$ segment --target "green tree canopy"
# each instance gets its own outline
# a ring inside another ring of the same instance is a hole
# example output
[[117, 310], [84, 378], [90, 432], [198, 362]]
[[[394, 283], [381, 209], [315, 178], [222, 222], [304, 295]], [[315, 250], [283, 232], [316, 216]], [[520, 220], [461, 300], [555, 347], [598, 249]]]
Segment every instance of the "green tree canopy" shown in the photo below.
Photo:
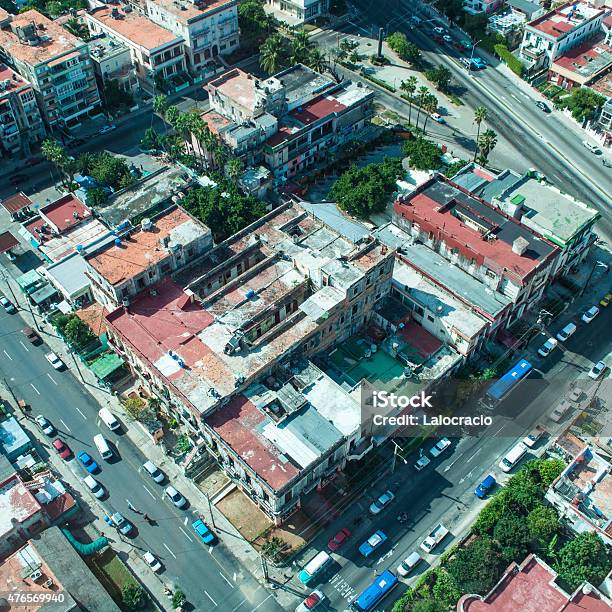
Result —
[[579, 88], [573, 88], [570, 95], [562, 100], [562, 104], [571, 111], [573, 118], [581, 122], [594, 117], [596, 110], [602, 106], [606, 101], [605, 97], [590, 89], [581, 87]]
[[493, 538], [497, 541], [500, 546], [502, 555], [507, 564], [513, 561], [519, 562], [526, 556], [531, 538], [527, 522], [525, 517], [511, 512], [506, 512], [500, 519], [495, 526], [493, 533]]
[[351, 214], [366, 219], [370, 214], [384, 210], [392, 193], [396, 188], [396, 181], [402, 174], [401, 160], [397, 158], [385, 158], [383, 162], [370, 164], [363, 167], [354, 165], [341, 175], [331, 188], [329, 196], [337, 202], [339, 207]]
[[264, 10], [262, 1], [257, 0], [242, 0], [238, 6], [238, 18], [241, 35], [253, 42], [263, 39], [271, 30], [271, 19]]
[[72, 345], [78, 348], [82, 348], [94, 340], [96, 337], [87, 324], [78, 317], [79, 316], [73, 315], [64, 327], [64, 334], [68, 342]]
[[561, 549], [559, 555], [559, 562], [556, 568], [562, 580], [566, 582], [571, 592], [578, 588], [584, 580], [596, 586], [604, 580], [610, 568], [612, 557], [608, 552], [605, 545], [597, 535], [591, 532], [587, 532], [579, 535], [564, 545]]
[[531, 538], [535, 540], [540, 546], [546, 545], [558, 532], [560, 527], [558, 515], [554, 508], [547, 506], [539, 505], [530, 512], [527, 517], [527, 524]]
[[126, 609], [132, 611], [146, 610], [148, 603], [148, 599], [143, 587], [133, 581], [132, 581], [124, 585], [122, 592], [122, 601]]
[[427, 79], [434, 83], [437, 89], [444, 92], [448, 92], [452, 78], [452, 73], [449, 69], [442, 65], [440, 65], [434, 68], [431, 68], [425, 71], [425, 75]]
[[442, 165], [441, 154], [441, 150], [438, 145], [431, 141], [421, 137], [414, 140], [407, 140], [404, 144], [404, 153], [409, 159], [409, 163], [411, 167], [421, 170], [439, 169]]

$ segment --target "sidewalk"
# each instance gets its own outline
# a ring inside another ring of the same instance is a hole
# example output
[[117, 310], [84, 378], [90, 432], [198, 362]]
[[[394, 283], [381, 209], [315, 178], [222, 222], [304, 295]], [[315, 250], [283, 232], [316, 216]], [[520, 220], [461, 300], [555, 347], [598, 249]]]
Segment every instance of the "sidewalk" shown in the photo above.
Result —
[[[51, 350], [60, 356], [66, 366], [77, 379], [81, 379], [87, 390], [102, 407], [107, 407], [119, 416], [125, 426], [127, 435], [136, 447], [166, 473], [171, 483], [187, 497], [195, 510], [207, 520], [210, 519], [209, 504], [203, 494], [192, 481], [183, 474], [181, 468], [163, 452], [160, 446], [154, 443], [141, 427], [126, 414], [118, 397], [100, 387], [91, 371], [82, 365], [77, 369], [72, 355], [52, 327], [37, 315], [36, 319], [41, 329], [40, 335]], [[218, 532], [227, 534], [222, 540], [224, 545], [247, 571], [261, 584], [265, 586], [260, 556], [217, 508], [213, 505], [213, 520]], [[285, 608], [290, 609], [296, 605], [295, 595], [284, 591], [281, 587], [291, 580], [284, 574], [289, 570], [268, 565], [268, 575], [279, 587], [273, 593], [279, 604]], [[134, 554], [131, 544], [117, 542], [113, 543], [113, 548], [124, 551], [128, 556], [127, 564], [139, 577], [152, 573], [145, 569], [144, 562]], [[24, 302], [25, 298], [12, 278], [8, 281], [19, 300], [20, 315], [28, 325], [34, 326], [33, 318]], [[146, 584], [158, 602], [166, 602], [162, 581], [155, 575]], [[108, 526], [100, 518], [93, 523], [100, 532], [108, 531]], [[80, 492], [84, 490], [80, 485], [75, 488]]]

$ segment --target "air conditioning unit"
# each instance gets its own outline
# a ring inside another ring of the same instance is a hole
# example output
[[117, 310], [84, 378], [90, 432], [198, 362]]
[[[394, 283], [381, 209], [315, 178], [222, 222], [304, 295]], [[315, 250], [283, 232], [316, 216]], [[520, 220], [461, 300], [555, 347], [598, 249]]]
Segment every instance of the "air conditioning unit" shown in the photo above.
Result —
[[30, 574], [30, 578], [32, 581], [36, 581], [42, 577], [42, 573], [40, 570], [36, 570]]
[[47, 579], [43, 584], [44, 587], [46, 588], [50, 588], [54, 584], [52, 579]]

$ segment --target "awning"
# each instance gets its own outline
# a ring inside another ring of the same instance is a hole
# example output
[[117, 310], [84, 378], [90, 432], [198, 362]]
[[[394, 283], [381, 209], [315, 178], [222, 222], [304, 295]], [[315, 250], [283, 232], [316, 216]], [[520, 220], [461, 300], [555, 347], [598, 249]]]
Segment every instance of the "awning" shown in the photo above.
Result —
[[111, 374], [122, 367], [124, 365], [124, 361], [116, 353], [107, 353], [95, 361], [89, 366], [91, 370], [99, 380], [103, 380]]
[[4, 253], [19, 245], [19, 242], [13, 235], [10, 231], [0, 234], [0, 253]]
[[44, 282], [41, 276], [34, 270], [31, 270], [20, 276], [15, 279], [20, 288], [26, 293], [34, 287]]
[[26, 208], [32, 205], [30, 198], [21, 192], [20, 192], [2, 200], [2, 205], [10, 214], [14, 214], [25, 208]]
[[39, 305], [58, 295], [57, 291], [52, 285], [48, 284], [32, 293], [30, 297], [35, 304]]

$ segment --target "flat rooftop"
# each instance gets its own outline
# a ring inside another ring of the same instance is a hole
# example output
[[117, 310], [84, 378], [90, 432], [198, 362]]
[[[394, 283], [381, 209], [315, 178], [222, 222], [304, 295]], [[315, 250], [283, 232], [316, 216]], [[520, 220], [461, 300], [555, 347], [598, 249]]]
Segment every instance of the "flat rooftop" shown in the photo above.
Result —
[[168, 239], [170, 244], [185, 245], [206, 234], [208, 228], [196, 221], [181, 208], [176, 207], [161, 214], [154, 219], [153, 226], [150, 230], [144, 230], [139, 226], [133, 231], [118, 238], [113, 243], [85, 256], [89, 264], [93, 268], [111, 285], [119, 285], [127, 279], [132, 278], [149, 267], [169, 257], [169, 250], [163, 246], [162, 241]]
[[92, 61], [104, 61], [116, 54], [129, 50], [128, 46], [114, 38], [106, 34], [103, 34], [89, 40], [88, 44]]
[[[0, 45], [9, 56], [32, 66], [45, 63], [55, 58], [86, 48], [86, 44], [62, 27], [37, 11], [32, 9], [14, 16], [10, 24], [0, 30]], [[17, 27], [27, 27], [34, 24], [36, 33], [33, 39], [34, 44], [29, 44], [20, 41], [18, 37], [14, 32]]]
[[[463, 335], [469, 338], [476, 336], [488, 325], [487, 320], [477, 314], [460, 301], [444, 290], [415, 269], [400, 261], [396, 261], [393, 273], [393, 283], [399, 285], [404, 292], [414, 299], [417, 303], [433, 313], [444, 322], [448, 328], [454, 328]], [[408, 287], [407, 292], [404, 287]]]
[[[417, 188], [414, 192], [395, 202], [394, 207], [395, 214], [419, 225], [422, 231], [428, 232], [458, 251], [465, 258], [493, 269], [499, 274], [508, 274], [524, 282], [547, 260], [555, 253], [557, 247], [540, 238], [530, 229], [480, 199], [464, 191], [439, 174]], [[527, 242], [527, 247], [523, 254], [514, 253], [513, 245], [518, 238]]]
[[74, 252], [57, 263], [51, 265], [44, 269], [43, 273], [51, 279], [55, 285], [59, 286], [69, 295], [75, 295], [81, 291], [85, 290], [90, 284], [90, 280], [85, 273], [88, 268], [87, 261], [78, 253]]
[[[113, 6], [105, 6], [92, 9], [87, 18], [97, 21], [105, 27], [132, 43], [150, 51], [175, 43], [181, 43], [184, 39], [154, 23], [145, 16], [141, 15], [134, 11], [126, 13]], [[119, 11], [119, 18], [113, 18], [112, 10]]]
[[553, 68], [560, 68], [571, 73], [574, 73], [581, 83], [586, 82], [609, 68], [612, 64], [612, 48], [604, 42], [604, 36], [598, 36], [594, 39], [591, 39], [581, 45], [572, 48], [554, 60]]
[[147, 5], [150, 12], [150, 7], [156, 5], [170, 13], [179, 21], [186, 24], [198, 21], [199, 19], [213, 14], [231, 6], [237, 4], [237, 0], [204, 0], [195, 4], [189, 0], [182, 0], [178, 2], [175, 0], [147, 0]]
[[577, 2], [571, 0], [529, 23], [529, 26], [553, 38], [557, 39], [566, 36], [575, 29], [581, 26], [587, 21], [605, 13], [605, 8], [597, 8], [592, 4], [585, 2]]
[[300, 102], [313, 97], [336, 85], [334, 80], [311, 69], [302, 64], [297, 64], [274, 75], [285, 87], [287, 106], [289, 111], [294, 109]]
[[215, 90], [221, 95], [230, 99], [235, 103], [252, 112], [255, 110], [256, 86], [258, 80], [254, 75], [245, 72], [238, 68], [234, 68], [229, 71], [212, 80], [208, 83], [207, 88]]
[[22, 89], [30, 86], [29, 82], [27, 81], [12, 69], [4, 64], [0, 63], [0, 81], [8, 82], [4, 89], [0, 93], [0, 100], [5, 97]]
[[15, 475], [6, 481], [0, 484], [0, 537], [5, 537], [13, 531], [15, 523], [20, 524], [25, 522], [41, 510], [41, 506], [34, 496], [24, 485], [19, 476]]
[[92, 211], [80, 200], [72, 193], [70, 193], [49, 204], [40, 208], [39, 213], [57, 232], [62, 233], [76, 226], [84, 220], [93, 217]]

